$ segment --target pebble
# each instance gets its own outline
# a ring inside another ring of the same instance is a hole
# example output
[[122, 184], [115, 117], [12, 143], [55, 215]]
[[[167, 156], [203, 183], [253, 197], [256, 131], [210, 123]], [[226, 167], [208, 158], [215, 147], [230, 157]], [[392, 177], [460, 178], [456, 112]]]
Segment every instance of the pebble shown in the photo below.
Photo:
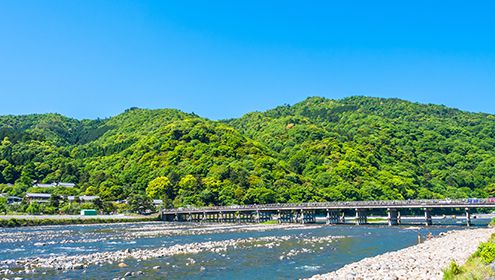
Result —
[[393, 252], [389, 252], [375, 257], [367, 258], [357, 262], [347, 265], [340, 269], [330, 273], [321, 275], [316, 275], [310, 278], [312, 280], [331, 280], [335, 279], [358, 280], [366, 279], [375, 280], [404, 280], [408, 279], [423, 280], [441, 280], [443, 277], [442, 269], [446, 268], [452, 260], [460, 264], [464, 263], [472, 253], [474, 253], [481, 242], [485, 242], [495, 231], [493, 228], [476, 229], [451, 231], [417, 245]]

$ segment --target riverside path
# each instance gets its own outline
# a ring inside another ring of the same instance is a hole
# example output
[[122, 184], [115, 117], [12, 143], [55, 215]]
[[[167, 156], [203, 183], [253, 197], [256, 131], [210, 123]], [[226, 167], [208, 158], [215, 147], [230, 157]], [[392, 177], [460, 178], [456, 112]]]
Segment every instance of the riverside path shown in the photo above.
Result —
[[272, 204], [223, 206], [209, 207], [162, 209], [161, 214], [162, 220], [180, 222], [211, 222], [234, 223], [259, 223], [273, 220], [282, 223], [315, 223], [317, 215], [324, 216], [327, 224], [341, 224], [346, 222], [346, 215], [352, 214], [354, 223], [358, 225], [367, 223], [367, 216], [370, 211], [386, 211], [389, 226], [401, 224], [400, 211], [406, 209], [415, 209], [424, 213], [424, 222], [425, 226], [432, 225], [431, 210], [436, 209], [462, 209], [465, 215], [466, 225], [471, 226], [471, 209], [495, 208], [495, 198], [488, 198], [482, 199], [470, 198], [468, 199], [402, 200], [372, 201], [319, 202], [303, 203]]

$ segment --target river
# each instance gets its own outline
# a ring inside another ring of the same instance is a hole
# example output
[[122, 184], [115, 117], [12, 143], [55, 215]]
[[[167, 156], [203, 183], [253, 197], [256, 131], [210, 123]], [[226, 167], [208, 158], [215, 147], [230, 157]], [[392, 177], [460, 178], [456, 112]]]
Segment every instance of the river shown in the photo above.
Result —
[[[127, 279], [266, 279], [298, 279], [335, 270], [347, 264], [372, 256], [404, 248], [416, 244], [419, 231], [423, 238], [430, 232], [434, 235], [453, 229], [463, 229], [462, 221], [446, 219], [440, 221], [446, 225], [437, 225], [426, 228], [415, 225], [409, 225], [389, 227], [385, 225], [354, 226], [350, 225], [329, 226], [323, 225], [203, 225], [156, 223], [133, 223], [94, 225], [52, 226], [0, 229], [0, 271], [16, 271], [15, 275], [5, 276], [44, 279], [104, 279], [121, 278], [128, 274]], [[131, 258], [120, 261], [97, 261], [79, 269], [34, 268], [26, 273], [23, 265], [15, 262], [22, 259], [35, 263], [48, 258], [52, 258], [63, 263], [65, 257], [91, 255], [100, 252], [118, 252], [128, 249], [141, 252], [139, 259]], [[191, 243], [200, 244], [193, 248], [201, 248], [195, 252], [186, 250], [158, 257], [153, 255], [158, 249]], [[486, 226], [488, 219], [475, 219], [474, 226]]]

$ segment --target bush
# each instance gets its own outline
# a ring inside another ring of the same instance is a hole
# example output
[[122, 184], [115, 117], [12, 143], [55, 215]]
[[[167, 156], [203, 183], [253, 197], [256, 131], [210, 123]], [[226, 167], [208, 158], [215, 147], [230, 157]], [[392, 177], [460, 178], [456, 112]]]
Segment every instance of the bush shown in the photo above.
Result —
[[444, 271], [443, 279], [446, 280], [455, 279], [455, 276], [460, 275], [462, 272], [463, 274], [463, 270], [455, 261], [451, 261], [450, 266], [446, 269]]
[[38, 203], [37, 202], [34, 202], [30, 203], [26, 210], [27, 213], [30, 214], [34, 215], [35, 214], [39, 214], [40, 212], [40, 207]]
[[495, 218], [492, 218], [492, 219], [489, 224], [490, 227], [495, 227]]
[[45, 206], [44, 208], [43, 206], [41, 212], [45, 214], [56, 214], [57, 210], [55, 207], [51, 206]]
[[495, 243], [487, 242], [488, 243], [483, 243], [479, 245], [478, 251], [477, 253], [484, 263], [487, 264], [492, 263], [495, 259]]

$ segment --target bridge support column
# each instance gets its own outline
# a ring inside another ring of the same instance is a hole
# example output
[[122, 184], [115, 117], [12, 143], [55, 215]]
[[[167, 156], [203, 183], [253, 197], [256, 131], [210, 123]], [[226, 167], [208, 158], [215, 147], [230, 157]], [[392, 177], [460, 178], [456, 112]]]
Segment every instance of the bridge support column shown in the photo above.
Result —
[[469, 208], [465, 208], [466, 222], [466, 224], [468, 227], [471, 226], [471, 219], [470, 210]]
[[355, 211], [356, 211], [355, 222], [356, 225], [360, 225], [365, 224], [367, 223], [367, 219], [366, 210], [364, 209], [360, 209], [356, 208]]
[[327, 208], [326, 223], [327, 224], [338, 224], [340, 221], [340, 213], [337, 211], [331, 211], [328, 209]]
[[259, 210], [256, 210], [256, 215], [255, 213], [254, 219], [255, 223], [260, 223], [260, 214]]
[[397, 225], [400, 224], [399, 219], [400, 219], [399, 216], [400, 215], [397, 209], [393, 209], [389, 208], [387, 209], [388, 219], [387, 217], [388, 222], [388, 225], [391, 226]]
[[279, 223], [292, 223], [296, 222], [294, 218], [293, 212], [290, 210], [281, 210], [279, 213]]
[[432, 224], [432, 220], [431, 213], [430, 209], [426, 208], [424, 209], [425, 213], [425, 226], [431, 226]]
[[163, 220], [169, 222], [170, 222], [174, 221], [175, 217], [175, 214], [163, 214], [162, 217]]
[[315, 215], [315, 211], [313, 210], [301, 210], [301, 222], [304, 224], [311, 223], [315, 223], [316, 221]]
[[341, 214], [339, 218], [339, 223], [345, 224], [345, 212], [343, 211], [341, 211]]

